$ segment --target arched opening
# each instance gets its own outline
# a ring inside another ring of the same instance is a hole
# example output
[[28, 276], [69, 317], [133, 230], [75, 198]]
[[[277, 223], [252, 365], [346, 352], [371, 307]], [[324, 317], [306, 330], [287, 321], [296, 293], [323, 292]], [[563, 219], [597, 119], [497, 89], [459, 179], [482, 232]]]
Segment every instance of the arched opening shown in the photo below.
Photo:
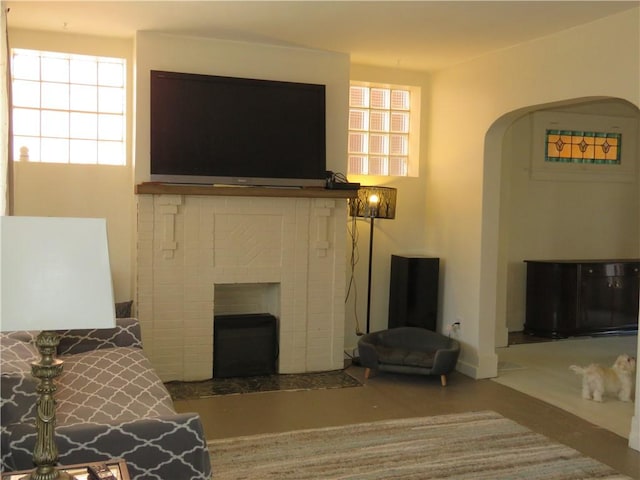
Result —
[[639, 146], [623, 149], [623, 162], [634, 167], [624, 176], [609, 175], [611, 168], [586, 175], [579, 165], [570, 175], [540, 175], [535, 156], [544, 151], [543, 140], [537, 137], [536, 123], [540, 112], [571, 119], [618, 119], [632, 122], [634, 141], [639, 137], [640, 111], [634, 104], [615, 98], [580, 98], [558, 103], [532, 106], [508, 113], [496, 120], [488, 131], [485, 138], [481, 283], [481, 331], [487, 332], [482, 340], [484, 344], [499, 347], [507, 346], [509, 333], [523, 330], [525, 321], [526, 259], [557, 259], [640, 258], [640, 189], [638, 179], [640, 164]]

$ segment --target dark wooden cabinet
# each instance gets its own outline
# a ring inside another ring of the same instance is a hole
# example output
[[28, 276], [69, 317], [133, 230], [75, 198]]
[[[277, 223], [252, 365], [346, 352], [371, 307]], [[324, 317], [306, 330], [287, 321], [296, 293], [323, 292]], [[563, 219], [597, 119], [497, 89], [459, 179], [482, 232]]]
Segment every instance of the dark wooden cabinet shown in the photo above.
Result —
[[527, 267], [525, 332], [538, 335], [557, 337], [627, 331], [637, 331], [640, 284], [640, 259], [631, 260], [586, 260], [544, 261], [526, 260]]
[[391, 255], [390, 287], [388, 327], [393, 328], [401, 326], [411, 326], [424, 328], [435, 331], [437, 323], [439, 271], [439, 259], [419, 256], [409, 256]]

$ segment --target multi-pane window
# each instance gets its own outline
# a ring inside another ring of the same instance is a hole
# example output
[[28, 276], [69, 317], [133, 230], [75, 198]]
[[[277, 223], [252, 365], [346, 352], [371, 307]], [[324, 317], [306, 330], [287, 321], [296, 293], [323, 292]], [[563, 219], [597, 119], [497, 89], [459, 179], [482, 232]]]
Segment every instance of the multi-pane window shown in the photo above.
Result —
[[123, 59], [17, 49], [13, 49], [11, 60], [12, 84], [14, 160], [21, 161], [80, 164], [126, 165], [125, 145], [126, 119], [125, 115], [126, 95], [125, 87], [126, 65]]
[[348, 173], [353, 174], [376, 175], [407, 176], [409, 172], [411, 117], [411, 92], [408, 88], [398, 87], [374, 86], [352, 83], [349, 98], [349, 114]]

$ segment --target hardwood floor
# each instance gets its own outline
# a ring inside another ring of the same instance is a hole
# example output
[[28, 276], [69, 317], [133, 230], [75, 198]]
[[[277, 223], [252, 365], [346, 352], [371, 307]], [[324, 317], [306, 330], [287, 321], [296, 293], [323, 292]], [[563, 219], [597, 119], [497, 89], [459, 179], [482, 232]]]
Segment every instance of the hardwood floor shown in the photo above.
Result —
[[604, 365], [611, 365], [619, 354], [626, 353], [633, 355], [637, 352], [637, 335], [609, 335], [605, 336], [581, 336], [541, 343], [530, 343], [512, 344], [508, 347], [495, 349], [498, 356], [498, 376], [491, 380], [548, 403], [628, 439], [635, 405], [607, 396], [602, 403], [583, 399], [581, 390], [582, 378], [569, 369], [570, 365], [587, 365], [593, 363]]
[[[474, 380], [455, 371], [449, 376], [447, 387], [441, 387], [439, 376], [427, 377], [382, 373], [369, 379], [363, 386], [333, 389], [288, 392], [288, 391], [219, 396], [203, 399], [175, 401], [179, 412], [196, 411], [201, 415], [208, 439], [338, 425], [396, 418], [412, 417], [481, 410], [493, 410], [529, 428], [598, 460], [635, 479], [640, 479], [640, 452], [630, 449], [626, 439], [583, 420], [560, 409], [489, 380]], [[352, 366], [346, 371], [363, 382], [364, 368]]]

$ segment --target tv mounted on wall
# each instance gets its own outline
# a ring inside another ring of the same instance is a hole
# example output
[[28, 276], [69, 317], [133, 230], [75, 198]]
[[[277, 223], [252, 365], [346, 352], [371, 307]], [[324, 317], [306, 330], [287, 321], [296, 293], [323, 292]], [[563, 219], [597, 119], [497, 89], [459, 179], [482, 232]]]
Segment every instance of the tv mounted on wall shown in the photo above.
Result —
[[326, 177], [325, 85], [158, 71], [151, 71], [151, 119], [150, 180], [154, 182], [267, 186], [324, 186]]

